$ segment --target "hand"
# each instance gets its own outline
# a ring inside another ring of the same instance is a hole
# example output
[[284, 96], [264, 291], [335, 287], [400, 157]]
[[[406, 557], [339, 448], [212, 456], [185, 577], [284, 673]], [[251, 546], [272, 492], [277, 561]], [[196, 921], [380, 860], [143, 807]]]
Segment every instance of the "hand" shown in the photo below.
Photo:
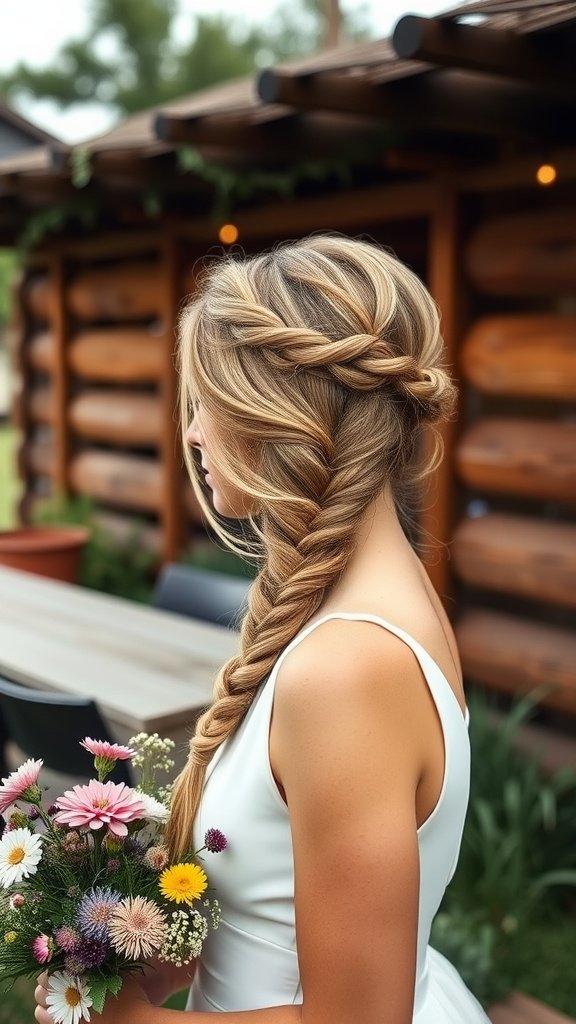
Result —
[[196, 970], [197, 964], [196, 959], [186, 966], [178, 967], [168, 962], [151, 959], [146, 965], [142, 974], [136, 976], [139, 983], [150, 1002], [155, 1006], [162, 1006], [168, 997], [177, 992], [190, 986]]
[[[126, 1024], [131, 1021], [140, 1021], [143, 1005], [150, 1006], [150, 1002], [146, 994], [136, 978], [127, 974], [123, 981], [122, 988], [117, 998], [110, 994], [107, 997], [103, 1015], [97, 1015], [98, 1024]], [[34, 1015], [37, 1024], [55, 1024], [47, 1009], [46, 998], [48, 991], [48, 974], [44, 973], [39, 976], [37, 986], [34, 993], [37, 1004]]]

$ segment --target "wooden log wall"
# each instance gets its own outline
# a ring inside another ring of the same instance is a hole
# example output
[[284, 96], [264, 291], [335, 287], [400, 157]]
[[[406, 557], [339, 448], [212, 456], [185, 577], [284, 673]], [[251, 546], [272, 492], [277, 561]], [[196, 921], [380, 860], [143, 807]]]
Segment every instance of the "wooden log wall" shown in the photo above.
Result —
[[[449, 189], [438, 193], [429, 212], [428, 283], [440, 304], [451, 364], [458, 363], [462, 397], [461, 416], [444, 437], [448, 456], [435, 482], [435, 493], [422, 517], [424, 527], [442, 542], [450, 538], [456, 626], [467, 679], [512, 696], [540, 685], [549, 687], [546, 704], [576, 717], [576, 215], [573, 209], [529, 209], [502, 218], [476, 207], [477, 227], [471, 231], [458, 199]], [[182, 298], [193, 290], [200, 251], [161, 228], [139, 249], [138, 240], [116, 247], [101, 237], [66, 246], [28, 271], [21, 290], [23, 392], [18, 403], [24, 438], [19, 460], [26, 487], [21, 511], [25, 519], [39, 498], [57, 490], [92, 497], [105, 528], [119, 538], [130, 534], [135, 515], [145, 520], [145, 543], [157, 548], [163, 560], [174, 559], [199, 526], [198, 508], [182, 470], [176, 413], [175, 324]], [[474, 315], [462, 340], [462, 276]], [[441, 563], [429, 570], [442, 596], [447, 595], [445, 568]]]
[[459, 584], [457, 631], [465, 674], [469, 680], [511, 696], [546, 686], [543, 705], [576, 716], [576, 208], [533, 209], [483, 220], [465, 247], [465, 264], [478, 307], [487, 312], [472, 323], [462, 344], [460, 363], [466, 412], [455, 455], [456, 471], [463, 491], [463, 514], [452, 536], [452, 567]]
[[176, 403], [175, 322], [178, 307], [189, 284], [184, 271], [190, 264], [176, 242], [159, 234], [156, 244], [147, 243], [145, 251], [113, 258], [114, 248], [107, 249], [98, 238], [93, 255], [85, 241], [80, 252], [64, 244], [56, 255], [38, 263], [24, 278], [20, 295], [22, 392], [16, 407], [24, 435], [18, 463], [25, 483], [20, 515], [27, 521], [41, 499], [61, 493], [87, 496], [95, 503], [99, 522], [116, 538], [128, 536], [136, 518], [142, 521], [146, 539], [164, 560], [176, 559], [200, 525], [199, 511], [183, 470]]

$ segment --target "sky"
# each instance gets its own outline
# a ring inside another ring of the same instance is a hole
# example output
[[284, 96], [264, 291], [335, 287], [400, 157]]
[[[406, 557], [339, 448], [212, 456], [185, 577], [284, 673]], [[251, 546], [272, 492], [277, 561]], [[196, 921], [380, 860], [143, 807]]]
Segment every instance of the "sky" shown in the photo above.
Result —
[[[89, 0], [0, 0], [0, 73], [5, 72], [21, 61], [39, 67], [49, 63], [63, 42], [84, 35], [88, 22]], [[105, 130], [115, 121], [115, 115], [99, 104], [83, 104], [62, 112], [49, 100], [31, 100], [19, 105], [20, 112], [41, 127], [67, 142], [74, 143]], [[455, 0], [411, 0], [341, 0], [341, 9], [345, 12], [359, 6], [365, 9], [376, 36], [384, 37], [389, 35], [398, 18], [407, 13], [429, 15], [456, 6]], [[197, 0], [180, 0], [181, 13], [176, 32], [185, 36], [189, 31], [192, 14], [225, 14], [246, 22], [269, 20], [278, 4], [278, 0]]]

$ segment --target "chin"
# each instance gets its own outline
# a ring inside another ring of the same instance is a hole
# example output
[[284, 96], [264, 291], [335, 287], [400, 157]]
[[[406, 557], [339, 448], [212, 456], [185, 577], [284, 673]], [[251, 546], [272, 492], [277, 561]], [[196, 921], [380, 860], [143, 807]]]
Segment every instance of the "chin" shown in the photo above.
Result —
[[245, 507], [244, 503], [238, 504], [232, 502], [217, 492], [213, 492], [212, 497], [212, 505], [215, 511], [224, 518], [232, 520], [241, 520], [249, 518], [250, 514], [249, 510]]
[[215, 511], [222, 517], [232, 519], [241, 518], [237, 511], [226, 498], [217, 492], [212, 492], [212, 505]]

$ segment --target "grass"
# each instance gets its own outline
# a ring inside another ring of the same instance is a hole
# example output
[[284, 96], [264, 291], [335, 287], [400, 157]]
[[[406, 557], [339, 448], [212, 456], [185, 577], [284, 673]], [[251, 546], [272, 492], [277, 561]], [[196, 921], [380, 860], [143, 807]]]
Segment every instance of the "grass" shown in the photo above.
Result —
[[17, 503], [20, 493], [21, 484], [18, 478], [16, 466], [16, 452], [18, 441], [18, 431], [12, 426], [0, 423], [0, 529], [9, 529], [15, 526], [17, 522]]

